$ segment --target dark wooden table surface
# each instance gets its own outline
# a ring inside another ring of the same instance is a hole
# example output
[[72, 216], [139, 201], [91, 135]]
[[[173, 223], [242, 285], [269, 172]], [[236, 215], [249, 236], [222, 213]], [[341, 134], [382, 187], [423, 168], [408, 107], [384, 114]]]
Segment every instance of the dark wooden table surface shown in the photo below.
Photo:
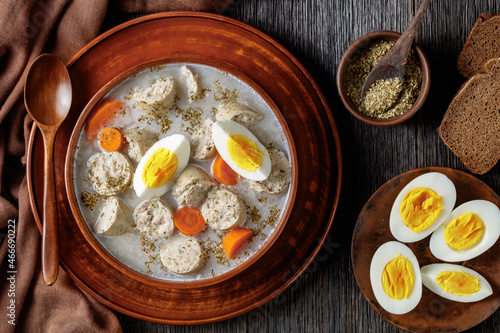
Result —
[[[242, 21], [264, 32], [279, 42], [304, 64], [321, 88], [329, 103], [338, 128], [342, 147], [343, 167], [342, 192], [339, 207], [332, 230], [320, 254], [309, 268], [288, 290], [258, 309], [231, 320], [209, 325], [186, 327], [162, 325], [146, 322], [117, 313], [124, 332], [403, 332], [379, 316], [366, 301], [358, 288], [351, 269], [350, 250], [352, 233], [359, 212], [372, 193], [386, 181], [399, 174], [415, 168], [427, 166], [444, 166], [467, 171], [464, 166], [443, 143], [438, 136], [437, 129], [449, 103], [464, 79], [457, 71], [455, 64], [457, 57], [476, 18], [483, 12], [500, 13], [500, 0], [434, 0], [425, 15], [416, 37], [417, 43], [424, 49], [431, 65], [432, 83], [430, 93], [422, 111], [405, 123], [391, 127], [374, 127], [363, 123], [351, 116], [343, 106], [337, 94], [335, 83], [336, 67], [343, 52], [355, 39], [372, 30], [393, 30], [402, 32], [410, 21], [421, 1], [417, 0], [238, 0], [223, 15]], [[500, 332], [500, 311], [496, 311], [491, 317], [468, 331], [473, 332]], [[500, 165], [478, 179], [480, 179], [500, 194]]]

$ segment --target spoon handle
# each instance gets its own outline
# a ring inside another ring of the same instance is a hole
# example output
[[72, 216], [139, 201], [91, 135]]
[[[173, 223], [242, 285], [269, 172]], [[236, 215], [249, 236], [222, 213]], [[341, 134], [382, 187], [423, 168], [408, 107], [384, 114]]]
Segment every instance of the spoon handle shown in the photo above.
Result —
[[44, 207], [43, 220], [42, 251], [42, 268], [44, 281], [48, 285], [52, 285], [56, 280], [58, 274], [59, 260], [59, 242], [58, 233], [57, 206], [55, 188], [54, 176], [53, 157], [55, 133], [42, 131], [45, 143], [45, 153], [44, 168], [45, 178], [44, 199], [43, 203]]
[[420, 24], [425, 13], [431, 1], [432, 0], [422, 0], [420, 5], [415, 15], [412, 20], [399, 39], [402, 43], [398, 43], [389, 51], [394, 55], [399, 57], [397, 63], [402, 64], [406, 63], [409, 50], [413, 42], [417, 29]]

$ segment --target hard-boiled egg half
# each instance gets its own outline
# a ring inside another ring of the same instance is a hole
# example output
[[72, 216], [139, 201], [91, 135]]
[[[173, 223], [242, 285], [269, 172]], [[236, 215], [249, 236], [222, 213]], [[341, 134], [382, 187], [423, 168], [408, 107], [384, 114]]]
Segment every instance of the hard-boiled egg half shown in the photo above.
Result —
[[432, 235], [430, 241], [430, 250], [435, 257], [442, 260], [450, 262], [455, 262], [468, 260], [478, 256], [493, 246], [500, 236], [500, 210], [494, 203], [484, 200], [474, 200], [465, 203], [453, 210], [441, 226]]
[[215, 122], [212, 129], [212, 134], [216, 149], [224, 161], [237, 173], [245, 178], [256, 181], [261, 181], [266, 179], [269, 175], [271, 171], [271, 163], [268, 151], [252, 133], [244, 126], [232, 120], [223, 120]]
[[390, 228], [391, 232], [396, 239], [402, 242], [415, 242], [421, 240], [429, 235], [440, 226], [452, 210], [455, 204], [456, 198], [456, 190], [454, 184], [448, 177], [443, 174], [435, 172], [429, 172], [414, 179], [405, 186], [396, 198], [391, 210], [390, 217]]
[[133, 180], [133, 187], [138, 197], [145, 200], [162, 195], [172, 188], [175, 179], [177, 179], [186, 166], [188, 162], [190, 154], [190, 145], [188, 139], [184, 136], [180, 134], [175, 134], [157, 141], [144, 155], [140, 161], [136, 169]]
[[380, 305], [387, 311], [394, 314], [403, 314], [409, 312], [417, 306], [421, 298], [422, 292], [422, 285], [418, 261], [410, 248], [400, 242], [391, 241], [380, 246], [375, 253], [372, 259], [370, 269], [370, 278], [373, 291], [376, 298]]
[[462, 266], [450, 264], [431, 264], [421, 268], [422, 283], [430, 290], [438, 295], [451, 300], [461, 302], [473, 302], [481, 300], [492, 294], [492, 288], [486, 279], [475, 271]]

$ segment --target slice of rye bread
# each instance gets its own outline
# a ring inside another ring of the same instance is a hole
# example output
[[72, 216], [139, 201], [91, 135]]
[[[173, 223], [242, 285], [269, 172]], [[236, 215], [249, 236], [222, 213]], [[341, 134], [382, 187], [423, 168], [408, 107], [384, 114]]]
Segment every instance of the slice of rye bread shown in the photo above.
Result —
[[482, 70], [473, 76], [464, 83], [449, 105], [438, 131], [439, 135], [445, 143], [461, 160], [470, 171], [477, 174], [484, 174], [494, 166], [500, 158], [500, 58], [490, 60], [484, 65]]
[[468, 78], [480, 70], [485, 63], [490, 59], [500, 57], [500, 14], [482, 13], [478, 18], [473, 26], [457, 60], [457, 67], [459, 72], [463, 75]]

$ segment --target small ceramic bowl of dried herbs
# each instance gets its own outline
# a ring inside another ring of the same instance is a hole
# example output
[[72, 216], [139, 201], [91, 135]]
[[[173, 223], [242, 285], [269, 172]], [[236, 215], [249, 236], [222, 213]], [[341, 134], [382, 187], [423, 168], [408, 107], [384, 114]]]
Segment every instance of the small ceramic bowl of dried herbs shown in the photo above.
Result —
[[405, 121], [413, 116], [421, 107], [424, 103], [430, 87], [430, 68], [427, 58], [420, 47], [413, 44], [408, 56], [403, 82], [381, 82], [367, 99], [368, 93], [361, 100], [361, 89], [366, 77], [371, 70], [384, 56], [395, 43], [402, 34], [392, 31], [375, 31], [362, 36], [350, 45], [344, 53], [338, 65], [336, 79], [338, 93], [344, 105], [350, 113], [360, 120], [372, 125], [383, 126], [394, 125]]

